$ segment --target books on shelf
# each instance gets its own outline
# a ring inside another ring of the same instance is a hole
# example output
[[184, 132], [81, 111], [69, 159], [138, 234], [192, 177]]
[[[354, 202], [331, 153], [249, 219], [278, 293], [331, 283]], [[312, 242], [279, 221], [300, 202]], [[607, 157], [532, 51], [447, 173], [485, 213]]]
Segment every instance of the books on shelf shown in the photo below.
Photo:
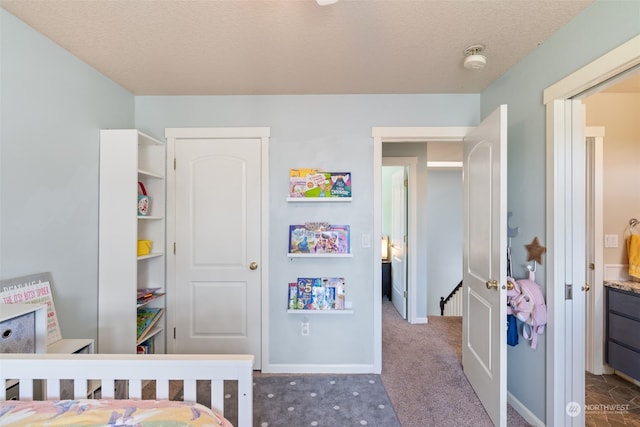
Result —
[[299, 278], [293, 283], [289, 283], [288, 300], [288, 310], [344, 310], [345, 306], [345, 282], [344, 278], [334, 277], [323, 277], [319, 278]]
[[155, 340], [147, 340], [137, 345], [136, 352], [138, 354], [154, 354], [155, 352], [155, 345], [154, 347]]
[[290, 169], [290, 178], [289, 197], [296, 198], [329, 198], [352, 197], [351, 172], [327, 172], [311, 168], [304, 169]]
[[144, 307], [146, 308], [139, 308], [137, 311], [137, 342], [143, 341], [149, 334], [162, 316], [164, 312], [164, 308]]
[[162, 292], [157, 292], [162, 288], [156, 287], [154, 288], [146, 288], [137, 290], [137, 302], [138, 306], [145, 304], [156, 298], [166, 294]]
[[289, 230], [289, 253], [328, 254], [350, 254], [350, 225], [333, 225], [322, 222], [308, 222], [308, 223], [296, 225], [290, 225]]

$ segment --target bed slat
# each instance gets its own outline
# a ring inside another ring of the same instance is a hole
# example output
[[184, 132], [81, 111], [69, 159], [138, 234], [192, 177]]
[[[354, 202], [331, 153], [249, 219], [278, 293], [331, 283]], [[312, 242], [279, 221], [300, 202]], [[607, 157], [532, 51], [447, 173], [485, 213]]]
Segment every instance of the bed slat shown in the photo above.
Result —
[[224, 415], [223, 410], [224, 412], [224, 381], [220, 380], [212, 380], [211, 383], [211, 406], [219, 410]]
[[86, 399], [87, 397], [88, 392], [87, 381], [85, 380], [77, 380], [75, 381], [74, 382], [74, 398], [77, 399]]
[[104, 378], [101, 382], [101, 397], [105, 399], [114, 399], [115, 393], [115, 380], [111, 378]]
[[46, 399], [49, 400], [60, 399], [60, 380], [49, 378], [50, 379], [46, 379]]
[[141, 399], [142, 397], [142, 381], [138, 379], [133, 379], [129, 380], [129, 398], [132, 399]]
[[156, 399], [161, 400], [168, 400], [169, 398], [169, 382], [170, 381], [162, 379], [164, 380], [156, 380]]
[[197, 389], [195, 380], [187, 380], [185, 379], [183, 383], [183, 400], [186, 402], [197, 402]]

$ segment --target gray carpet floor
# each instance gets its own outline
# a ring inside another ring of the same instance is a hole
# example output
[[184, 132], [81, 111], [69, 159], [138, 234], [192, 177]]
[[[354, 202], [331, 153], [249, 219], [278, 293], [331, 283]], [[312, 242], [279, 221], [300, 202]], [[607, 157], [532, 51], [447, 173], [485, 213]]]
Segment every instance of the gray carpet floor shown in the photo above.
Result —
[[262, 376], [254, 379], [254, 427], [275, 427], [318, 426], [335, 427], [340, 426], [401, 427], [390, 402], [379, 375], [297, 375], [295, 376]]
[[[410, 324], [400, 316], [391, 303], [385, 297], [382, 307], [382, 341], [383, 345], [382, 380], [402, 427], [484, 427], [491, 427], [493, 424], [463, 372], [461, 363], [462, 355], [462, 317], [436, 316], [429, 316], [427, 324]], [[508, 406], [507, 421], [509, 427], [523, 427], [529, 425], [514, 409]]]
[[[401, 318], [391, 303], [385, 298], [382, 307], [382, 375], [283, 375], [254, 373], [254, 427], [297, 427], [316, 426], [339, 427], [360, 426], [393, 427], [492, 427], [491, 421], [462, 370], [462, 321], [460, 317], [430, 316], [427, 324], [410, 324]], [[237, 384], [228, 380], [225, 384], [225, 416], [235, 425], [237, 418]], [[509, 405], [507, 413], [508, 427], [525, 427], [530, 425]], [[203, 385], [198, 392], [198, 402], [205, 404], [208, 400], [210, 391]], [[174, 399], [181, 400], [181, 390], [177, 384], [172, 395]]]

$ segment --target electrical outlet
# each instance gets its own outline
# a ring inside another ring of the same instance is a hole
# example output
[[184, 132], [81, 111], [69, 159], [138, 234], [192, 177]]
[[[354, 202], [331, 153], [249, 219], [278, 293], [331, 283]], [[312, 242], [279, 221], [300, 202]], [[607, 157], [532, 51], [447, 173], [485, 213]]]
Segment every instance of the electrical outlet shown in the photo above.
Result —
[[301, 335], [304, 336], [308, 336], [309, 334], [309, 322], [302, 322], [301, 325]]

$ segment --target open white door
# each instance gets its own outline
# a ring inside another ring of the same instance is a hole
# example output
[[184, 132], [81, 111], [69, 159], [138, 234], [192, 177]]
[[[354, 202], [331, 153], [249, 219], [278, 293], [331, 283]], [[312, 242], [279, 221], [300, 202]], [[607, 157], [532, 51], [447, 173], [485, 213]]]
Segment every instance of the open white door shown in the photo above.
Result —
[[391, 197], [392, 201], [391, 224], [391, 249], [390, 253], [391, 257], [392, 273], [392, 303], [404, 320], [407, 318], [407, 266], [406, 262], [407, 232], [407, 215], [406, 176], [406, 168], [402, 167], [392, 174], [392, 182]]
[[463, 271], [464, 295], [463, 332], [463, 349], [462, 360], [464, 372], [493, 422], [497, 426], [506, 426], [506, 291], [507, 205], [506, 201], [507, 157], [507, 105], [502, 105], [464, 138], [464, 163], [463, 167], [464, 195], [464, 234]]

